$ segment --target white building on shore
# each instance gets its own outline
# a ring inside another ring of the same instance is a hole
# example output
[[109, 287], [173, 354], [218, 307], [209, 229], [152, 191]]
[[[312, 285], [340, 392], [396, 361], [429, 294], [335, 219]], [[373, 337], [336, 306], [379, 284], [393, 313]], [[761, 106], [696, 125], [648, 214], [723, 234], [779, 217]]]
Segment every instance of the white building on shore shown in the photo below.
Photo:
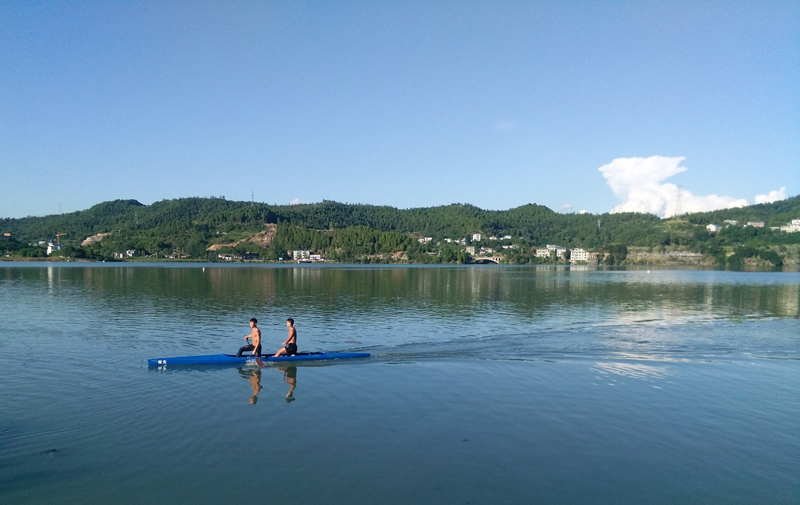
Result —
[[310, 261], [311, 252], [308, 250], [294, 250], [293, 253], [293, 259], [296, 261]]
[[592, 252], [587, 251], [582, 248], [573, 248], [570, 252], [570, 259], [571, 263], [581, 262], [592, 263], [598, 263], [598, 253]]
[[556, 258], [565, 258], [567, 250], [567, 248], [566, 247], [548, 244], [546, 247], [550, 252], [551, 254], [555, 254]]
[[46, 253], [48, 256], [57, 251], [63, 248], [63, 245], [49, 241], [47, 245]]

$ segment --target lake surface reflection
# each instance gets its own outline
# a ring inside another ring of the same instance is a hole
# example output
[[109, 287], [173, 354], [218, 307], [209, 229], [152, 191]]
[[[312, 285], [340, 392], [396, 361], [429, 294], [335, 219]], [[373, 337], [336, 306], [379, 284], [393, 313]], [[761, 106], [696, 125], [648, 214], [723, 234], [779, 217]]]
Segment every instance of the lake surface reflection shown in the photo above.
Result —
[[[139, 503], [153, 499], [181, 503], [217, 503], [240, 499], [294, 503], [494, 503], [797, 503], [800, 499], [796, 457], [800, 448], [800, 394], [800, 274], [679, 270], [616, 270], [540, 267], [362, 267], [348, 266], [60, 265], [0, 264], [0, 371], [0, 503]], [[146, 358], [236, 351], [252, 317], [258, 317], [266, 350], [277, 349], [286, 336], [285, 319], [295, 318], [301, 351], [369, 351], [369, 360], [277, 366], [146, 367]]]

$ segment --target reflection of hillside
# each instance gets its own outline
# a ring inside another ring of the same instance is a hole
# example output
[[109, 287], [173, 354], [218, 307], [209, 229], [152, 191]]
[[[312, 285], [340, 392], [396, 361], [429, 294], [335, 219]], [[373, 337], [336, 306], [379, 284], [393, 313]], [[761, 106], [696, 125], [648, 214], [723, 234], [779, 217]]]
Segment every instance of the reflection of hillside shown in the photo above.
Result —
[[82, 296], [111, 305], [143, 304], [158, 307], [190, 308], [199, 312], [212, 312], [216, 317], [241, 311], [242, 307], [267, 307], [290, 311], [311, 307], [319, 315], [379, 311], [431, 313], [447, 316], [478, 316], [488, 310], [501, 310], [525, 317], [537, 317], [547, 313], [556, 314], [566, 306], [588, 309], [586, 314], [606, 320], [619, 318], [626, 321], [658, 320], [667, 321], [700, 316], [726, 317], [755, 315], [800, 316], [800, 287], [795, 274], [767, 273], [732, 274], [727, 272], [668, 272], [614, 271], [557, 267], [395, 267], [383, 268], [340, 266], [283, 267], [143, 266], [41, 267], [3, 269], [3, 277], [45, 281], [49, 289], [81, 289]]

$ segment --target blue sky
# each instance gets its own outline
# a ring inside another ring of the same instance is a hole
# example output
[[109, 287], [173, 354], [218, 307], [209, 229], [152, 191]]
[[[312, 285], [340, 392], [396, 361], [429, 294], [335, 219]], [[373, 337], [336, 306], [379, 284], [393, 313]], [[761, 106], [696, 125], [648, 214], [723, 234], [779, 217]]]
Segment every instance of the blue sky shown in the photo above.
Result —
[[145, 203], [188, 196], [218, 196], [276, 204], [330, 200], [407, 208], [469, 202], [486, 209], [506, 209], [533, 202], [566, 212], [638, 209], [665, 215], [679, 192], [684, 205], [737, 205], [779, 199], [800, 193], [800, 2], [553, 2], [434, 2], [225, 2], [40, 2], [7, 0], [0, 4], [0, 218], [77, 211], [106, 200], [132, 198]]

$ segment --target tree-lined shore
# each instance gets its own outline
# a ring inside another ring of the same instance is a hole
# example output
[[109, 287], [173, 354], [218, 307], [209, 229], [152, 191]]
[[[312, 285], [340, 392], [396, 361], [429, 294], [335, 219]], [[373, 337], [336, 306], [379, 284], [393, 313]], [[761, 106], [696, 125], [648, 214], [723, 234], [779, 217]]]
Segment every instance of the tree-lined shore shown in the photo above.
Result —
[[[121, 258], [216, 260], [221, 256], [232, 258], [257, 258], [262, 261], [288, 260], [294, 250], [306, 250], [333, 262], [414, 263], [466, 263], [485, 250], [505, 263], [519, 264], [566, 261], [562, 258], [538, 258], [535, 250], [549, 244], [598, 252], [601, 264], [626, 264], [655, 256], [628, 257], [629, 250], [659, 255], [666, 262], [678, 252], [698, 253], [706, 264], [739, 268], [750, 261], [775, 266], [797, 262], [800, 234], [781, 231], [779, 227], [800, 217], [800, 196], [778, 202], [663, 219], [653, 215], [633, 213], [605, 214], [561, 214], [534, 203], [500, 212], [485, 210], [466, 204], [410, 209], [331, 202], [285, 206], [227, 200], [223, 198], [183, 198], [144, 205], [135, 200], [120, 200], [102, 203], [83, 211], [40, 217], [0, 220], [0, 254], [6, 259], [47, 258], [47, 243], [57, 244], [49, 257], [108, 261]], [[719, 230], [709, 231], [706, 225], [721, 223]], [[755, 222], [764, 223], [764, 227], [746, 225]]]

